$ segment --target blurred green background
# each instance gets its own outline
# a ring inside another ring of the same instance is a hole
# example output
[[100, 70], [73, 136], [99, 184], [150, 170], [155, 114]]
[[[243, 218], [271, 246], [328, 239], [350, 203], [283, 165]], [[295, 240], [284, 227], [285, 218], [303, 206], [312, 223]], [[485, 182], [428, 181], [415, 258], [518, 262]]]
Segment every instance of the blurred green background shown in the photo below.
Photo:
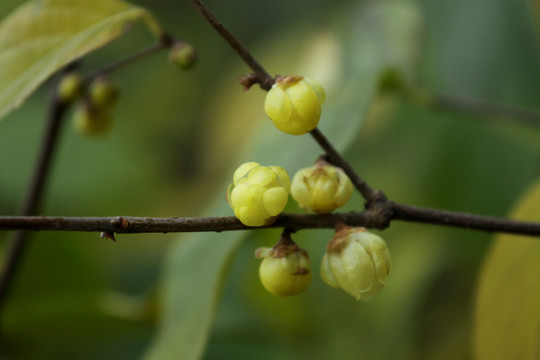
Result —
[[[329, 113], [323, 113], [320, 127], [346, 150], [345, 156], [374, 188], [382, 189], [394, 202], [504, 217], [520, 194], [537, 178], [540, 171], [540, 129], [522, 124], [514, 119], [472, 115], [429, 107], [399, 94], [373, 95], [373, 86], [378, 74], [377, 55], [403, 70], [408, 80], [432, 92], [468, 97], [540, 111], [540, 60], [535, 13], [529, 1], [479, 0], [434, 1], [234, 1], [207, 0], [208, 7], [246, 45], [271, 74], [301, 73], [321, 80], [328, 94]], [[166, 50], [119, 71], [113, 77], [123, 90], [112, 131], [100, 138], [88, 138], [75, 133], [67, 119], [41, 214], [48, 215], [81, 216], [181, 216], [232, 215], [225, 202], [224, 192], [234, 168], [246, 160], [284, 164], [290, 174], [311, 164], [321, 152], [310, 139], [278, 134], [264, 117], [263, 109], [264, 93], [256, 87], [244, 93], [237, 78], [250, 70], [186, 1], [133, 1], [150, 9], [169, 32], [192, 43], [199, 52], [199, 63], [193, 70], [183, 73], [168, 63]], [[485, 233], [424, 225], [395, 222], [381, 234], [387, 242], [394, 261], [387, 288], [369, 303], [358, 303], [346, 293], [326, 286], [318, 275], [318, 265], [333, 231], [305, 229], [293, 238], [310, 253], [314, 270], [313, 283], [306, 293], [294, 298], [276, 298], [266, 292], [259, 283], [254, 249], [275, 243], [279, 230], [252, 231], [239, 236], [247, 236], [230, 261], [203, 359], [472, 359], [472, 319], [476, 278], [492, 236]], [[117, 244], [90, 233], [41, 232], [35, 234], [4, 312], [0, 357], [10, 359], [131, 359], [141, 357], [153, 343], [162, 318], [163, 288], [171, 285], [171, 259], [168, 253], [181, 251], [182, 234], [117, 235]], [[47, 82], [19, 109], [0, 122], [0, 215], [17, 214], [30, 177], [43, 127], [51, 81]], [[124, 36], [90, 55], [84, 62], [84, 70], [92, 70], [143, 47], [154, 40], [140, 23]], [[270, 132], [272, 137], [283, 137], [291, 147], [273, 147], [258, 140]], [[3, 0], [0, 4], [0, 19], [5, 17], [23, 1]], [[355, 195], [344, 211], [363, 209], [361, 196]], [[332, 129], [333, 121], [351, 116], [351, 124]], [[231, 234], [207, 234], [209, 245]], [[2, 246], [10, 234], [0, 233]], [[293, 203], [287, 211], [301, 212]], [[199, 273], [192, 275], [195, 288]], [[362, 74], [373, 65], [374, 72]]]

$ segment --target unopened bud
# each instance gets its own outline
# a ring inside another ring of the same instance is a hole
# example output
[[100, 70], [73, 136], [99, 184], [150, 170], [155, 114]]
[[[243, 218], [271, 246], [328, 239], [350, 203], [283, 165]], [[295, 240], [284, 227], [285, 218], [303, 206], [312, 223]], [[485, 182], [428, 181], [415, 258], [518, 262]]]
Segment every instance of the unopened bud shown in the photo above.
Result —
[[284, 234], [288, 239], [280, 241], [274, 248], [260, 248], [256, 250], [255, 257], [263, 259], [259, 269], [259, 273], [262, 284], [269, 292], [277, 296], [283, 296], [296, 295], [305, 291], [311, 282], [311, 268], [309, 256], [305, 250], [300, 248], [291, 240], [288, 234]]
[[344, 206], [351, 198], [353, 191], [353, 187], [351, 181], [341, 168], [335, 167], [320, 159], [314, 166], [299, 170], [295, 175], [292, 181], [291, 188], [291, 194], [301, 207], [306, 210], [318, 213], [329, 213], [340, 207]]
[[112, 126], [112, 118], [110, 112], [107, 110], [100, 110], [93, 107], [87, 102], [80, 102], [76, 108], [74, 114], [74, 125], [76, 130], [81, 133], [91, 135], [98, 135], [106, 132]]
[[97, 108], [99, 110], [106, 109], [110, 109], [116, 105], [119, 100], [120, 96], [120, 91], [118, 87], [106, 78], [102, 77], [94, 80], [90, 86], [90, 101], [93, 107]]
[[82, 93], [83, 89], [84, 80], [80, 74], [75, 72], [71, 72], [63, 76], [58, 86], [58, 96], [63, 102], [70, 103], [77, 99]]
[[267, 94], [264, 107], [266, 113], [273, 122], [276, 127], [282, 131], [294, 135], [299, 135], [307, 133], [317, 127], [321, 114], [321, 106], [325, 99], [325, 91], [319, 83], [313, 80], [300, 76], [279, 77]]
[[196, 64], [198, 58], [197, 53], [191, 44], [181, 41], [177, 41], [173, 46], [170, 51], [169, 56], [171, 62], [180, 68], [184, 70], [190, 69], [192, 67]]
[[391, 265], [391, 259], [390, 254], [383, 239], [363, 228], [344, 227], [337, 231], [332, 240], [327, 244], [327, 251], [323, 258], [321, 266], [321, 278], [329, 285], [336, 288], [341, 288], [358, 300], [366, 301], [384, 288]]

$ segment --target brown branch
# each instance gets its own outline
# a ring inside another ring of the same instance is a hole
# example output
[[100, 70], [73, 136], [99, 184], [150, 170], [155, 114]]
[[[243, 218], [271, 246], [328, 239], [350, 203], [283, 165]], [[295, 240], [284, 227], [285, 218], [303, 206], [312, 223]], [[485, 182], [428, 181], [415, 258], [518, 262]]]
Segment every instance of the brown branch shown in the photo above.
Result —
[[187, 0], [195, 6], [198, 11], [230, 45], [234, 50], [253, 71], [259, 79], [258, 84], [259, 82], [261, 88], [268, 91], [274, 83], [274, 79], [254, 57], [242, 44], [212, 13], [200, 0]]
[[[50, 170], [54, 153], [58, 140], [61, 121], [69, 105], [60, 100], [57, 94], [57, 87], [55, 86], [52, 91], [50, 105], [47, 117], [46, 127], [35, 168], [21, 212], [24, 215], [33, 215], [38, 212]], [[0, 313], [4, 306], [18, 268], [28, 244], [27, 232], [25, 228], [20, 228], [13, 236], [7, 248], [3, 266], [3, 270], [0, 276]], [[77, 66], [77, 62], [66, 67], [60, 74], [67, 73]]]
[[500, 232], [527, 235], [540, 236], [540, 223], [504, 219], [493, 217], [431, 209], [427, 209], [398, 204], [387, 200], [378, 202], [376, 206], [362, 212], [357, 212], [326, 214], [294, 214], [282, 213], [272, 225], [257, 228], [245, 226], [235, 216], [221, 217], [187, 217], [183, 218], [173, 217], [160, 218], [123, 216], [117, 217], [55, 217], [33, 216], [0, 216], [0, 230], [68, 231], [102, 232], [110, 235], [114, 234], [198, 232], [214, 232], [248, 230], [271, 228], [288, 228], [296, 231], [304, 229], [325, 228], [335, 228], [336, 224], [343, 223], [350, 226], [383, 229], [389, 226], [391, 220], [425, 223], [479, 230], [490, 232]]
[[[191, 217], [181, 218], [173, 217], [161, 218], [139, 217], [54, 217], [32, 216], [1, 216], [0, 221], [0, 230], [12, 230], [17, 229], [63, 231], [88, 231], [125, 234], [126, 233], [158, 233], [181, 232], [215, 232], [241, 230], [260, 229], [243, 225], [235, 216], [221, 217]], [[319, 215], [317, 214], [281, 214], [275, 222], [264, 228], [290, 228], [296, 230], [314, 228], [334, 228], [337, 222], [343, 222], [351, 226], [362, 226], [372, 228], [381, 226], [375, 212], [365, 211], [360, 213], [356, 212]]]

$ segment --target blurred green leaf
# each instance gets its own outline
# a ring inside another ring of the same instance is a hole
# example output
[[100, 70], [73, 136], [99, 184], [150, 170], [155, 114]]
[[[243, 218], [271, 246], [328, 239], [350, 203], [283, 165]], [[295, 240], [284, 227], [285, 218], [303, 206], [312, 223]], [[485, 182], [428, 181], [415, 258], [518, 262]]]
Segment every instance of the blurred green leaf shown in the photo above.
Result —
[[[476, 358], [480, 360], [515, 359], [531, 360], [540, 358], [540, 340], [538, 331], [540, 327], [540, 289], [538, 276], [540, 272], [540, 241], [535, 238], [513, 235], [498, 235], [485, 263], [480, 278], [477, 291], [475, 326], [475, 346]], [[512, 217], [521, 220], [540, 221], [540, 181], [526, 193], [513, 212]]]
[[43, 0], [28, 2], [17, 9], [0, 24], [0, 118], [19, 106], [40, 84], [61, 67], [86, 54], [104, 45], [122, 34], [133, 21], [144, 20], [157, 37], [162, 32], [158, 23], [147, 10], [122, 1], [112, 0], [87, 1], [83, 0]]
[[[378, 76], [381, 70], [392, 64], [410, 72], [412, 53], [417, 44], [416, 31], [420, 17], [415, 6], [409, 2], [383, 4], [367, 8], [359, 18], [354, 17], [345, 29], [331, 31], [319, 28], [317, 33], [306, 39], [305, 30], [300, 24], [297, 29], [287, 29], [287, 35], [278, 34], [276, 44], [268, 48], [269, 60], [262, 63], [289, 61], [284, 67], [274, 66], [283, 74], [302, 74], [320, 81], [326, 89], [328, 100], [324, 106], [320, 127], [326, 135], [340, 151], [344, 151], [352, 142], [358, 132], [375, 96]], [[159, 334], [144, 359], [197, 359], [202, 356], [212, 322], [221, 287], [230, 261], [245, 236], [245, 232], [233, 232], [224, 234], [198, 234], [185, 239], [172, 250], [164, 271], [164, 282], [163, 307]], [[263, 103], [255, 104], [259, 109], [256, 116], [265, 119], [255, 123], [243, 109], [253, 106], [234, 98], [243, 94], [229, 96], [219, 93], [220, 100], [233, 112], [227, 115], [217, 110], [217, 124], [227, 124], [221, 131], [214, 130], [217, 143], [227, 142], [229, 149], [244, 145], [242, 161], [257, 161], [264, 165], [281, 165], [292, 175], [298, 168], [310, 165], [322, 151], [309, 136], [292, 136], [279, 132], [263, 115]], [[208, 215], [231, 214], [230, 210], [221, 193], [219, 202]], [[223, 159], [224, 153], [215, 151], [214, 142], [210, 141], [210, 153]], [[392, 27], [385, 29], [378, 28], [390, 22], [378, 22], [388, 16], [392, 18]], [[344, 17], [344, 12], [334, 13], [336, 22]], [[302, 54], [299, 58], [287, 57], [282, 54]], [[371, 51], [379, 46], [385, 51]], [[224, 190], [229, 181], [225, 180], [222, 185]]]
[[214, 309], [218, 300], [219, 288], [226, 270], [227, 263], [238, 246], [241, 242], [242, 237], [234, 233], [210, 236], [201, 232], [183, 241], [175, 250], [173, 254], [174, 260], [167, 263], [165, 269], [164, 282], [167, 287], [163, 303], [164, 313], [161, 320], [161, 327], [146, 359], [166, 359], [170, 358], [189, 359], [199, 358], [206, 342], [205, 334], [209, 332]]

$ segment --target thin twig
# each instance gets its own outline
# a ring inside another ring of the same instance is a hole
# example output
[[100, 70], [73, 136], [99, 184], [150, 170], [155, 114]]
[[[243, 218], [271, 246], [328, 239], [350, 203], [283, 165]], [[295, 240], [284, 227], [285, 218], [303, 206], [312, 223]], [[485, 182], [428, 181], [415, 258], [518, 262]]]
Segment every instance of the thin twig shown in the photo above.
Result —
[[[34, 171], [22, 209], [21, 213], [28, 216], [36, 214], [40, 206], [51, 166], [54, 153], [58, 140], [61, 121], [69, 105], [60, 100], [57, 94], [57, 89], [55, 85], [52, 92], [49, 110], [47, 117], [46, 128], [43, 137], [42, 144], [39, 150], [38, 157]], [[0, 315], [4, 306], [19, 265], [21, 261], [28, 244], [27, 232], [23, 230], [15, 233], [12, 238], [6, 251], [6, 257], [4, 261], [3, 270], [0, 276]], [[72, 70], [77, 66], [77, 62], [68, 66], [59, 73], [64, 74]]]
[[385, 196], [379, 191], [375, 190], [368, 185], [363, 178], [359, 176], [348, 162], [344, 159], [330, 142], [318, 128], [316, 128], [309, 133], [326, 153], [325, 160], [338, 167], [342, 168], [354, 185], [367, 201], [370, 204], [376, 201], [385, 199]]
[[106, 75], [132, 63], [137, 61], [149, 55], [157, 52], [168, 47], [172, 46], [174, 41], [170, 35], [164, 34], [160, 41], [123, 59], [121, 59], [106, 66], [96, 70], [87, 76], [87, 79], [92, 79], [101, 76]]
[[[221, 217], [188, 217], [184, 218], [170, 217], [165, 218], [133, 217], [122, 216], [118, 217], [83, 217], [1, 216], [0, 221], [0, 230], [11, 230], [16, 229], [62, 231], [82, 231], [116, 233], [158, 233], [181, 232], [215, 232], [241, 230], [260, 229], [243, 225], [235, 216]], [[314, 228], [334, 228], [336, 223], [340, 221], [352, 226], [362, 226], [371, 228], [380, 226], [379, 221], [376, 217], [374, 212], [365, 211], [360, 213], [356, 212], [329, 214], [281, 214], [277, 220], [265, 228], [289, 228], [295, 230]]]
[[505, 118], [516, 119], [528, 125], [540, 126], [540, 113], [536, 111], [512, 107], [510, 106], [492, 103], [480, 100], [469, 98], [439, 94], [432, 94], [429, 98], [434, 105], [438, 107], [454, 111], [460, 111], [466, 113], [482, 116], [488, 116], [500, 118]]
[[200, 0], [187, 0], [194, 5], [199, 12], [230, 45], [235, 51], [254, 72], [260, 80], [260, 86], [265, 90], [269, 90], [274, 82], [274, 79], [242, 44], [212, 13]]
[[369, 209], [362, 212], [356, 212], [325, 214], [294, 214], [282, 213], [273, 224], [264, 227], [256, 228], [245, 226], [235, 216], [221, 217], [187, 217], [183, 218], [173, 217], [160, 218], [120, 216], [116, 217], [55, 217], [33, 216], [0, 216], [0, 230], [65, 231], [102, 232], [108, 234], [165, 233], [192, 232], [214, 232], [276, 228], [288, 228], [295, 232], [302, 229], [327, 228], [335, 228], [336, 224], [341, 223], [352, 226], [383, 229], [387, 227], [391, 220], [424, 223], [485, 231], [540, 236], [540, 223], [505, 219], [494, 217], [422, 208], [399, 204], [388, 201], [381, 201], [378, 206], [385, 207], [387, 211], [379, 211], [375, 209]]

